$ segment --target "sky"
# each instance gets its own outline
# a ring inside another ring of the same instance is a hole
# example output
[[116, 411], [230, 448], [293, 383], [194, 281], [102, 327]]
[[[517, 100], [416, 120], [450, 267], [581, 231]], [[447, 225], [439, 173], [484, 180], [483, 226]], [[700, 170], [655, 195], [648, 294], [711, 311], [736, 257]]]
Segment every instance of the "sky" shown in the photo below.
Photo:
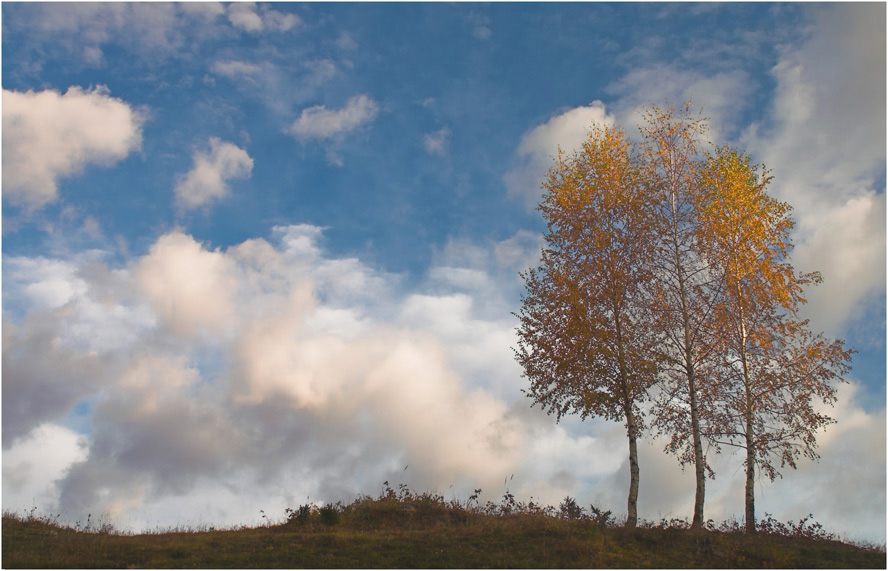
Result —
[[[567, 495], [625, 517], [629, 450], [624, 426], [599, 419], [554, 419], [532, 405], [512, 351], [523, 284], [518, 272], [537, 264], [545, 226], [538, 211], [540, 181], [558, 148], [575, 149], [593, 124], [620, 125], [634, 137], [643, 106], [689, 100], [709, 118], [711, 143], [736, 145], [773, 171], [770, 193], [793, 206], [796, 270], [823, 273], [804, 310], [813, 330], [841, 338], [858, 351], [831, 414], [837, 421], [818, 436], [820, 459], [756, 484], [757, 515], [796, 521], [810, 513], [828, 529], [852, 540], [886, 542], [885, 4], [653, 3], [482, 4], [2, 3], [2, 506], [10, 510], [37, 509], [71, 523], [98, 516], [122, 529], [260, 523], [261, 513], [283, 519], [284, 508], [377, 495], [387, 481], [465, 501], [476, 487], [496, 503], [505, 492], [555, 506]], [[663, 452], [665, 438], [646, 433], [640, 446], [640, 518], [692, 517], [694, 473]], [[706, 517], [720, 521], [743, 516], [742, 454], [727, 450], [712, 459], [717, 478], [707, 482]]]

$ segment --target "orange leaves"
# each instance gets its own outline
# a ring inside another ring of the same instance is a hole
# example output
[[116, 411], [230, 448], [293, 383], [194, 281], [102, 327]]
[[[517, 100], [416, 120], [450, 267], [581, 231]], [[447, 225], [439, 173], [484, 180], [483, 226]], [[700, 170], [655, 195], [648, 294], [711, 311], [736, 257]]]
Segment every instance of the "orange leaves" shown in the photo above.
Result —
[[[543, 185], [547, 193], [539, 207], [549, 228], [546, 238], [548, 245], [538, 272], [525, 277], [527, 288], [520, 317], [518, 358], [531, 382], [531, 396], [545, 406], [559, 403], [552, 409], [560, 415], [564, 410], [624, 419], [654, 380], [654, 369], [647, 363], [648, 321], [644, 317], [643, 288], [651, 252], [641, 178], [628, 138], [620, 129], [594, 127], [581, 149], [569, 155], [560, 152]], [[560, 371], [556, 378], [549, 371]]]

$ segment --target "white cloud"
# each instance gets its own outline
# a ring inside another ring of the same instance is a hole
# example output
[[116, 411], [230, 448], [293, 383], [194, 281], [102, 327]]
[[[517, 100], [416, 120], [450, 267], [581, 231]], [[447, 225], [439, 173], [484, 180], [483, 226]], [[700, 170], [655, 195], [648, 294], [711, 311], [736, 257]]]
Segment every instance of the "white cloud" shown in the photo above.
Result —
[[323, 105], [315, 106], [303, 109], [299, 118], [289, 127], [289, 133], [300, 139], [329, 139], [351, 131], [368, 122], [372, 121], [378, 113], [378, 105], [370, 98], [364, 94], [351, 97], [344, 108], [329, 110]]
[[28, 511], [36, 507], [39, 515], [48, 515], [58, 504], [58, 492], [55, 487], [56, 481], [63, 478], [68, 468], [73, 464], [84, 459], [87, 451], [87, 439], [64, 427], [47, 423], [39, 426], [27, 437], [3, 452], [3, 505], [5, 510]]
[[536, 208], [542, 194], [540, 184], [546, 172], [552, 165], [559, 147], [567, 154], [579, 148], [594, 124], [613, 125], [614, 117], [606, 113], [604, 104], [598, 100], [588, 106], [578, 107], [551, 117], [548, 121], [531, 129], [524, 134], [518, 147], [513, 161], [514, 165], [503, 177], [510, 196], [521, 198], [529, 209]]
[[785, 49], [772, 73], [778, 84], [769, 124], [752, 126], [743, 141], [753, 154], [773, 171], [772, 193], [791, 204], [796, 221], [794, 263], [800, 271], [821, 271], [826, 282], [810, 292], [808, 310], [815, 327], [838, 335], [849, 320], [858, 317], [869, 300], [884, 296], [886, 247], [884, 185], [885, 155], [885, 42], [883, 5], [812, 6], [811, 12], [815, 22], [812, 35], [803, 45]]
[[102, 86], [87, 91], [73, 85], [63, 94], [53, 90], [20, 92], [3, 90], [3, 175], [4, 197], [12, 203], [34, 209], [57, 200], [59, 179], [79, 174], [88, 164], [109, 166], [123, 159], [133, 151], [140, 148], [144, 115], [120, 99], [111, 97], [107, 89]]
[[[146, 510], [170, 495], [190, 494], [199, 481], [230, 481], [255, 489], [256, 481], [284, 482], [299, 464], [312, 466], [310, 493], [327, 497], [370, 490], [409, 462], [412, 482], [421, 489], [445, 489], [451, 484], [491, 486], [521, 460], [521, 424], [502, 420], [508, 405], [490, 390], [469, 383], [453, 369], [453, 359], [465, 356], [464, 368], [485, 369], [485, 334], [492, 326], [500, 336], [504, 326], [474, 319], [476, 347], [453, 351], [441, 335], [460, 335], [462, 324], [444, 315], [453, 312], [446, 298], [426, 297], [426, 307], [411, 325], [395, 323], [398, 277], [371, 269], [358, 260], [327, 258], [318, 244], [322, 229], [306, 225], [274, 229], [274, 244], [255, 238], [223, 251], [209, 251], [180, 231], [164, 235], [129, 270], [67, 269], [59, 275], [71, 282], [78, 275], [87, 292], [52, 296], [51, 305], [65, 302], [65, 329], [99, 327], [114, 321], [95, 319], [83, 308], [88, 300], [103, 298], [106, 309], [148, 307], [157, 318], [133, 329], [137, 334], [124, 346], [106, 347], [101, 359], [84, 356], [90, 347], [54, 342], [47, 332], [60, 330], [58, 319], [34, 310], [25, 319], [41, 326], [38, 337], [10, 323], [4, 327], [4, 404], [31, 412], [24, 416], [4, 411], [4, 436], [23, 438], [48, 418], [64, 419], [71, 406], [86, 399], [95, 399], [86, 456], [76, 463], [60, 484], [62, 508], [73, 518], [82, 510], [102, 511], [120, 518]], [[30, 281], [13, 280], [9, 294], [25, 300]], [[49, 371], [48, 366], [82, 372], [83, 381]], [[227, 356], [222, 362], [202, 360], [207, 350]], [[42, 370], [31, 356], [42, 351]]]
[[228, 5], [228, 18], [232, 25], [248, 32], [257, 32], [263, 29], [263, 21], [260, 15], [255, 12], [256, 8], [255, 2], [235, 2]]
[[193, 156], [194, 165], [188, 173], [181, 177], [175, 187], [176, 203], [184, 209], [192, 209], [208, 205], [210, 202], [224, 198], [229, 193], [228, 180], [236, 178], [249, 178], [252, 172], [253, 160], [246, 151], [231, 143], [221, 141], [219, 138], [213, 137], [209, 139], [209, 152], [196, 151]]
[[30, 307], [40, 309], [55, 309], [86, 293], [88, 286], [85, 281], [78, 276], [78, 267], [73, 263], [55, 259], [18, 257], [12, 257], [5, 260], [4, 275], [7, 284], [14, 284], [13, 288], [20, 289], [28, 299]]
[[425, 134], [423, 140], [423, 145], [426, 151], [430, 154], [434, 154], [443, 156], [447, 154], [447, 146], [451, 134], [450, 129], [445, 127], [437, 131]]
[[142, 258], [132, 271], [136, 282], [157, 314], [172, 333], [185, 336], [204, 330], [219, 334], [225, 331], [230, 324], [234, 309], [234, 298], [237, 286], [231, 261], [221, 253], [207, 251], [191, 237], [179, 232], [174, 232], [163, 236], [151, 247], [149, 254]]

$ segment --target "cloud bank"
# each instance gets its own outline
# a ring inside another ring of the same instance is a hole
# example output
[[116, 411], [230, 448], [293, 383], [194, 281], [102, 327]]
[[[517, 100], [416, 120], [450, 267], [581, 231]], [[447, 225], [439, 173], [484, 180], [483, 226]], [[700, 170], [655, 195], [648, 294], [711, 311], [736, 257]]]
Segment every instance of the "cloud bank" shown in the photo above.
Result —
[[809, 292], [810, 315], [816, 326], [840, 335], [846, 322], [862, 316], [863, 304], [884, 296], [886, 268], [885, 198], [884, 183], [886, 149], [884, 5], [880, 5], [812, 6], [817, 31], [801, 47], [785, 49], [772, 71], [777, 87], [769, 124], [752, 126], [743, 140], [752, 153], [774, 171], [773, 193], [793, 205], [796, 224], [794, 262], [799, 269], [822, 271], [825, 283]]
[[[82, 266], [21, 258], [12, 261], [15, 279], [7, 298], [33, 307], [21, 324], [4, 326], [4, 446], [18, 458], [31, 438], [50, 446], [70, 441], [70, 432], [61, 425], [80, 407], [88, 407], [91, 427], [84, 450], [58, 480], [58, 508], [71, 515], [89, 511], [121, 518], [162, 498], [189, 493], [203, 479], [242, 487], [261, 482], [291, 483], [295, 491], [332, 497], [365, 490], [391, 476], [396, 467], [412, 464], [411, 475], [424, 485], [442, 490], [464, 480], [492, 485], [521, 460], [522, 427], [506, 420], [508, 406], [488, 388], [466, 384], [453, 368], [453, 356], [436, 336], [435, 327], [453, 307], [449, 296], [410, 295], [402, 305], [391, 295], [398, 278], [376, 271], [354, 259], [325, 259], [318, 245], [321, 229], [305, 225], [275, 228], [273, 242], [255, 238], [222, 251], [209, 251], [188, 235], [176, 231], [161, 236], [146, 254], [125, 268], [112, 269], [96, 261]], [[311, 467], [311, 479], [299, 484], [289, 479], [295, 466]], [[117, 346], [101, 342], [108, 329], [129, 331]], [[461, 306], [466, 322], [450, 320], [450, 326], [465, 329], [472, 322], [470, 306]], [[23, 479], [28, 467], [22, 460], [10, 468]], [[38, 263], [44, 271], [25, 272]]]
[[[260, 508], [273, 515], [310, 498], [328, 502], [376, 492], [384, 480], [465, 499], [476, 486], [485, 490], [484, 499], [497, 500], [507, 487], [519, 497], [557, 505], [566, 494], [621, 513], [628, 481], [624, 429], [620, 424], [567, 418], [557, 425], [519, 393], [524, 381], [508, 347], [514, 346], [514, 323], [507, 313], [522, 285], [515, 273], [539, 256], [539, 235], [521, 231], [506, 240], [478, 242], [454, 239], [435, 254], [423, 282], [405, 291], [398, 277], [352, 258], [330, 257], [324, 250], [322, 228], [304, 224], [273, 228], [270, 238], [253, 238], [223, 250], [211, 250], [180, 230], [161, 235], [144, 255], [119, 268], [108, 265], [99, 251], [62, 261], [19, 257], [7, 261], [4, 306], [26, 310], [19, 323], [4, 323], [4, 505], [12, 509], [30, 508], [31, 498], [40, 498], [39, 507], [74, 522], [88, 513], [101, 514], [119, 526], [132, 529], [189, 522], [204, 516], [216, 526], [257, 521]], [[838, 430], [822, 437], [823, 464], [787, 474], [787, 486], [803, 478], [807, 487], [826, 486], [843, 472], [845, 460], [865, 463], [868, 491], [878, 490], [879, 467], [864, 459], [878, 451], [879, 438], [860, 439], [884, 422], [884, 413], [869, 415], [858, 406], [853, 390], [841, 395]], [[641, 514], [649, 519], [690, 513], [693, 480], [654, 442], [642, 446]], [[710, 486], [707, 508], [711, 517], [725, 517], [742, 511], [742, 484], [738, 458], [725, 455], [716, 467], [720, 478]], [[785, 519], [807, 516], [806, 498], [768, 492], [767, 487], [759, 507]], [[830, 523], [842, 531], [864, 518], [868, 534], [881, 534], [877, 501], [854, 512], [830, 512]], [[39, 453], [59, 449], [59, 462], [44, 467]], [[841, 497], [856, 504], [857, 487]]]

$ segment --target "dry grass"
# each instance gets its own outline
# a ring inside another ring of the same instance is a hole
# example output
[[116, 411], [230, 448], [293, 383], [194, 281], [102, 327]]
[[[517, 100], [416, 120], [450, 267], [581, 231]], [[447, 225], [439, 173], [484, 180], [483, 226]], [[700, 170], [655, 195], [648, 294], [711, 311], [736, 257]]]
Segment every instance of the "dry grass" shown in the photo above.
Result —
[[840, 543], [816, 525], [768, 523], [773, 529], [750, 536], [738, 531], [736, 524], [723, 524], [720, 529], [688, 530], [682, 520], [663, 521], [634, 529], [616, 528], [608, 518], [590, 516], [567, 503], [559, 509], [517, 502], [508, 492], [500, 505], [448, 502], [433, 494], [415, 495], [403, 489], [397, 494], [389, 488], [377, 498], [364, 497], [348, 505], [338, 504], [321, 509], [310, 504], [287, 512], [285, 523], [233, 530], [173, 531], [135, 535], [115, 532], [107, 528], [83, 530], [59, 525], [48, 518], [35, 518], [33, 514], [4, 514], [2, 524], [4, 568], [490, 568], [886, 568], [885, 548]]

